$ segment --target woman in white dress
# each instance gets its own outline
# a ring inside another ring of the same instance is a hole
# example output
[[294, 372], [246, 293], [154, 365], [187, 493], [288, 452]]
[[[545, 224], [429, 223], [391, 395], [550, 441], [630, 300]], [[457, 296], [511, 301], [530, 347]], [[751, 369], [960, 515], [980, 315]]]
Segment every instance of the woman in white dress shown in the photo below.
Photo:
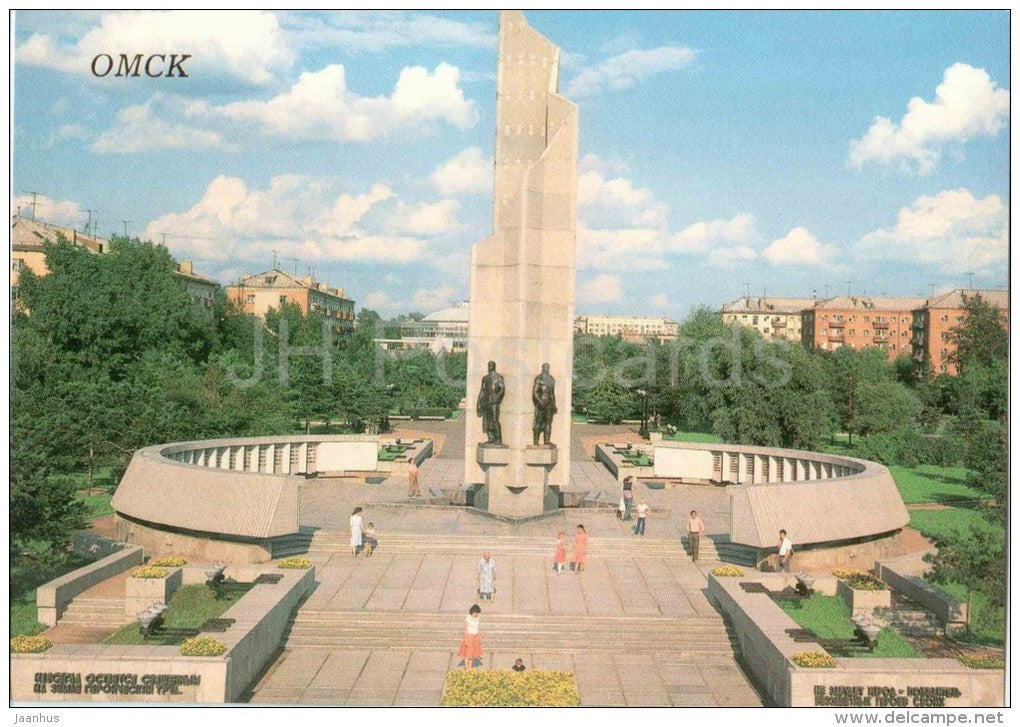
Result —
[[363, 530], [362, 507], [356, 507], [351, 515], [350, 520], [351, 539], [350, 541], [353, 555], [357, 557], [358, 548], [362, 546], [363, 542]]

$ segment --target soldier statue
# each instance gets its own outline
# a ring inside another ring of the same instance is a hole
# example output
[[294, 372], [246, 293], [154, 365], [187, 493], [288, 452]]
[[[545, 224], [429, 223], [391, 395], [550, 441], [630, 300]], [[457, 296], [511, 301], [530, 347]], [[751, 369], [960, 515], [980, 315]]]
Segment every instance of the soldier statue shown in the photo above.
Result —
[[505, 391], [504, 377], [496, 371], [496, 362], [488, 361], [488, 373], [483, 377], [476, 407], [477, 415], [482, 417], [483, 430], [487, 436], [487, 444], [502, 445], [501, 427], [499, 419], [500, 405], [504, 397]]
[[539, 445], [539, 434], [543, 435], [543, 445], [551, 445], [550, 439], [553, 416], [557, 413], [555, 398], [555, 380], [549, 373], [549, 364], [543, 363], [541, 373], [535, 377], [532, 392], [532, 397], [535, 408], [533, 430], [534, 444]]

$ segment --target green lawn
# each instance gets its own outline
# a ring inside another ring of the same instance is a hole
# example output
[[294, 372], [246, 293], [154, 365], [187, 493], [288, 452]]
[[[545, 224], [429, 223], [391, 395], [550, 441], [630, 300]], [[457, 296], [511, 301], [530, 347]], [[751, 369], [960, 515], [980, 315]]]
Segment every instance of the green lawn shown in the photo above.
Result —
[[683, 431], [679, 431], [674, 434], [663, 433], [663, 441], [674, 441], [704, 443], [722, 443], [723, 440], [713, 434], [705, 432]]
[[[973, 609], [970, 632], [962, 633], [955, 637], [959, 640], [980, 644], [1002, 647], [1005, 642], [1005, 630], [1002, 609], [998, 609], [992, 616], [988, 625], [981, 624], [981, 619], [985, 611], [987, 599], [985, 595], [980, 593], [975, 593], [971, 605]], [[934, 584], [939, 588], [947, 592], [963, 603], [966, 603], [966, 589], [962, 584], [956, 583], [945, 584]]]
[[993, 527], [979, 510], [956, 508], [933, 510], [914, 510], [910, 512], [910, 526], [916, 529], [926, 536], [930, 538], [951, 536], [954, 532], [964, 532], [971, 526], [978, 528], [988, 529]]
[[66, 562], [57, 566], [45, 567], [32, 564], [12, 564], [10, 572], [10, 635], [34, 635], [43, 632], [47, 627], [37, 621], [36, 587], [89, 563], [90, 561], [84, 557], [71, 555]]
[[[783, 600], [777, 601], [778, 605], [791, 616], [798, 625], [814, 632], [819, 638], [826, 639], [853, 638], [854, 628], [850, 620], [850, 611], [843, 599], [837, 596], [826, 596], [815, 594], [808, 599], [795, 601]], [[869, 658], [919, 657], [921, 656], [901, 635], [890, 629], [883, 629], [879, 634], [876, 646], [872, 652], [856, 652], [854, 656]]]
[[912, 468], [894, 465], [889, 467], [904, 502], [908, 504], [919, 503], [944, 503], [949, 504], [955, 501], [971, 501], [988, 497], [967, 484], [967, 469], [963, 467], [953, 467], [945, 469], [945, 482], [942, 468], [934, 465], [923, 465]]
[[[217, 601], [214, 591], [204, 583], [179, 587], [175, 592], [164, 615], [164, 624], [170, 628], [198, 628], [208, 619], [219, 617], [244, 594], [239, 593], [229, 594]], [[147, 644], [179, 644], [183, 639], [171, 637], [161, 640], [143, 640], [137, 623], [131, 623], [107, 637], [103, 643], [136, 645]]]
[[83, 492], [79, 494], [79, 498], [85, 502], [87, 509], [86, 519], [91, 520], [113, 514], [115, 512], [111, 506], [112, 494], [105, 493], [86, 495]]

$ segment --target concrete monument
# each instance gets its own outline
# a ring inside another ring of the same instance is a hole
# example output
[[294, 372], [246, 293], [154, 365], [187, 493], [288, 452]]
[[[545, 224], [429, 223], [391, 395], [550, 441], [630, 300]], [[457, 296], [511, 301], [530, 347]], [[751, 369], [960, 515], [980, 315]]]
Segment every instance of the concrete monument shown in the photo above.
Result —
[[[559, 49], [529, 26], [520, 11], [501, 11], [500, 19], [496, 128], [493, 234], [472, 248], [467, 381], [476, 382], [485, 377], [487, 362], [498, 361], [506, 385], [501, 410], [503, 448], [490, 447], [481, 416], [467, 418], [465, 483], [487, 485], [487, 509], [497, 515], [518, 518], [542, 514], [550, 487], [566, 486], [570, 471], [570, 416], [551, 417], [557, 409], [567, 412], [570, 408], [574, 299], [576, 222], [577, 106], [557, 94]], [[555, 446], [534, 446], [534, 430], [537, 420], [533, 395], [536, 369], [545, 363], [548, 367], [540, 378], [554, 371], [560, 378], [560, 385], [544, 391], [540, 434]]]

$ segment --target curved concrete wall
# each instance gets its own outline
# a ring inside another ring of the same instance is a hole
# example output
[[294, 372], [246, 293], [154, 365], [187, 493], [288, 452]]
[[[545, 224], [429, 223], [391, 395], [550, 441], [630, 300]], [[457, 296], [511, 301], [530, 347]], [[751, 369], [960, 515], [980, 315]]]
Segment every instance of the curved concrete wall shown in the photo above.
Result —
[[165, 444], [142, 448], [135, 453], [112, 501], [112, 508], [126, 517], [158, 526], [243, 539], [264, 539], [298, 533], [298, 493], [305, 474], [339, 470], [376, 470], [379, 437], [368, 435], [326, 435], [314, 437], [294, 436], [220, 439]]
[[687, 477], [735, 484], [727, 489], [731, 500], [730, 542], [766, 550], [777, 547], [779, 529], [786, 529], [796, 549], [798, 545], [822, 544], [863, 539], [897, 531], [909, 522], [909, 516], [889, 471], [885, 466], [865, 460], [813, 452], [741, 445], [662, 442], [655, 445], [655, 472], [657, 476]]

